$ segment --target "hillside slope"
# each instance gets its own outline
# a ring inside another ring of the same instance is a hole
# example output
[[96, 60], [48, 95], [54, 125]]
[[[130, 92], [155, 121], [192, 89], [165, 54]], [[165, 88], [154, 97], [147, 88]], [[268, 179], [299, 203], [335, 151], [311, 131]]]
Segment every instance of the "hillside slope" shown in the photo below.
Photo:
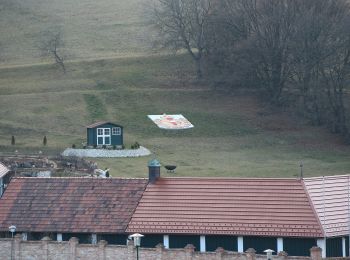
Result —
[[[54, 65], [25, 66], [0, 69], [0, 151], [5, 152], [15, 151], [37, 153], [40, 149], [46, 154], [55, 154], [75, 143], [79, 148], [85, 140], [86, 132], [85, 126], [98, 120], [109, 120], [125, 126], [125, 141], [128, 148], [136, 141], [155, 152], [162, 164], [174, 164], [178, 166], [175, 176], [274, 176], [293, 177], [299, 174], [299, 162], [303, 159], [305, 176], [313, 176], [349, 173], [350, 165], [349, 155], [350, 148], [322, 129], [309, 126], [305, 123], [279, 111], [273, 111], [259, 103], [254, 96], [215, 90], [204, 84], [192, 84], [191, 73], [193, 68], [189, 59], [184, 56], [150, 56], [134, 58], [124, 58], [68, 63], [66, 76]], [[104, 159], [98, 160], [100, 167], [110, 167], [113, 176], [146, 176], [147, 172], [146, 164], [150, 157], [131, 159]], [[160, 130], [147, 118], [147, 114], [163, 114], [182, 113], [195, 125], [194, 129], [182, 131], [170, 131]], [[48, 139], [48, 147], [41, 146], [44, 134]], [[16, 146], [10, 145], [12, 135], [16, 136]]]

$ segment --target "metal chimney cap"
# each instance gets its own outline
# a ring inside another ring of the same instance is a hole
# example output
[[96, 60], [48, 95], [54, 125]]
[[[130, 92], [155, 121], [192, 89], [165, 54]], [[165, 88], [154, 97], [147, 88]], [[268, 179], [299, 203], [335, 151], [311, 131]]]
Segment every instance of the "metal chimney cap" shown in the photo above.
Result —
[[160, 162], [156, 159], [152, 159], [154, 160], [150, 160], [148, 163], [148, 167], [160, 167], [161, 166]]

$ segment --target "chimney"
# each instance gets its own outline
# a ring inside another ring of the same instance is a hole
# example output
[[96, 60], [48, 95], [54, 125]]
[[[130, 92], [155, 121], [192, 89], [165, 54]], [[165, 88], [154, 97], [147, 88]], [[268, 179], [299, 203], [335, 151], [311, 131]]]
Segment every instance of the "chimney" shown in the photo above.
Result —
[[161, 164], [160, 163], [157, 159], [154, 159], [148, 162], [149, 174], [149, 182], [151, 183], [155, 183], [158, 178], [160, 178], [160, 168]]

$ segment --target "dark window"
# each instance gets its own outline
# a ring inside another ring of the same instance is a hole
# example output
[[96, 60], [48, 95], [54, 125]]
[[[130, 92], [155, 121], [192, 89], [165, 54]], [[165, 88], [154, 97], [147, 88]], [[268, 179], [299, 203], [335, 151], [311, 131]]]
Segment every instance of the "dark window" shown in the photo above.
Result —
[[104, 240], [108, 242], [108, 244], [121, 245], [126, 245], [127, 237], [127, 235], [121, 234], [99, 234], [98, 237], [98, 241], [103, 240]]
[[163, 244], [163, 235], [144, 235], [144, 236], [141, 240], [141, 247], [153, 248], [157, 246], [159, 244]]
[[221, 247], [229, 251], [237, 251], [237, 237], [232, 236], [220, 235], [207, 235], [209, 236], [205, 236], [206, 242], [206, 251], [214, 251], [219, 247]]
[[91, 234], [79, 233], [63, 233], [62, 236], [62, 240], [64, 241], [68, 241], [71, 237], [75, 237], [79, 239], [79, 243], [84, 244], [91, 244]]
[[310, 250], [313, 246], [317, 246], [317, 242], [316, 239], [308, 238], [283, 238], [283, 250], [289, 254], [287, 255], [294, 256], [309, 256], [310, 254]]
[[244, 251], [245, 251], [249, 248], [253, 248], [255, 249], [257, 254], [265, 254], [264, 251], [264, 250], [269, 249], [271, 249], [275, 251], [276, 253], [277, 249], [277, 240], [276, 238], [266, 237], [244, 237], [243, 239]]
[[200, 236], [192, 235], [170, 235], [169, 238], [169, 247], [172, 248], [183, 248], [190, 244], [194, 245], [197, 251], [199, 251], [200, 247]]
[[335, 238], [327, 238], [326, 241], [326, 257], [342, 257], [342, 239], [341, 237], [337, 237]]

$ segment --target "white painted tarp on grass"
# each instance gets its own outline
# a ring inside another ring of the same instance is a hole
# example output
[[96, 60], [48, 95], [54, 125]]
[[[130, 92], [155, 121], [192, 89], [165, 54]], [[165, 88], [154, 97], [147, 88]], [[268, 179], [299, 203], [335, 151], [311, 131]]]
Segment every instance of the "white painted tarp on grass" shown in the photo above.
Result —
[[174, 130], [183, 129], [187, 129], [192, 128], [194, 127], [191, 122], [188, 121], [184, 116], [180, 114], [172, 115], [162, 114], [164, 115], [148, 115], [148, 116], [159, 128], [164, 129]]

